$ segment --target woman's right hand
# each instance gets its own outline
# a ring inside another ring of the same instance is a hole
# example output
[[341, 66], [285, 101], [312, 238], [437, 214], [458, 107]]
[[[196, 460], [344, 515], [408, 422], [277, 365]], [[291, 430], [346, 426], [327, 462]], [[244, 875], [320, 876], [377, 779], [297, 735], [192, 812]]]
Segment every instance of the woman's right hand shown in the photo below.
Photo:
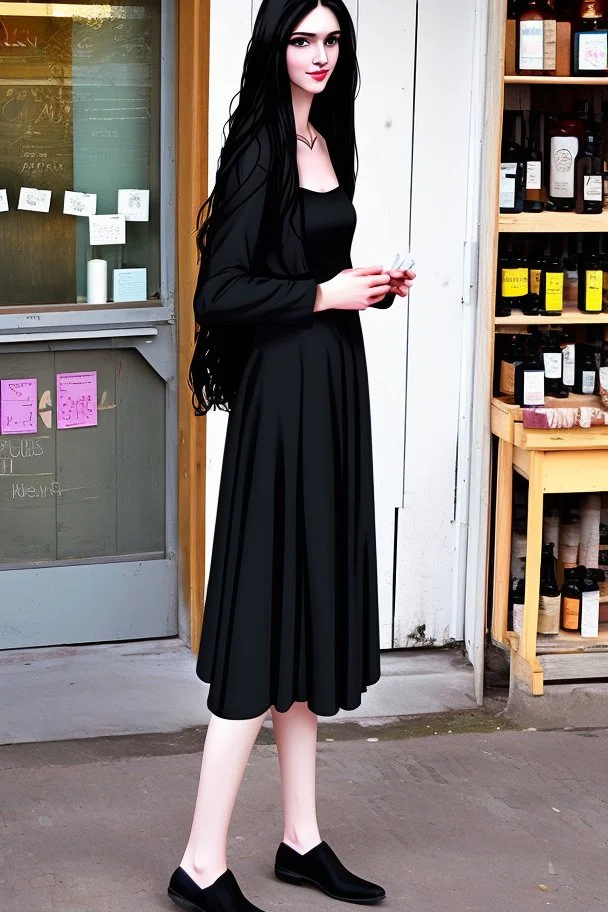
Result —
[[317, 295], [314, 308], [314, 312], [330, 309], [363, 310], [382, 300], [391, 289], [390, 276], [382, 266], [345, 269], [330, 280], [317, 286]]

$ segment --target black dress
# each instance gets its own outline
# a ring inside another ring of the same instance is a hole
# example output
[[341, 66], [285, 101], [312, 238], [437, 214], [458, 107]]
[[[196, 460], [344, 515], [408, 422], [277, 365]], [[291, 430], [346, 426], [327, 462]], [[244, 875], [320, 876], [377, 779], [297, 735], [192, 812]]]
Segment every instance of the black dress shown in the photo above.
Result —
[[[360, 706], [361, 693], [380, 678], [379, 630], [372, 452], [367, 367], [358, 310], [329, 310], [316, 313], [310, 328], [269, 323], [256, 327], [235, 402], [229, 416], [201, 641], [196, 670], [198, 677], [210, 684], [208, 707], [217, 716], [232, 719], [254, 718], [273, 706], [284, 712], [296, 701], [306, 701], [313, 712], [324, 717]], [[305, 248], [309, 271], [319, 285], [351, 265], [350, 250], [356, 223], [355, 209], [341, 186], [325, 193], [300, 188]]]

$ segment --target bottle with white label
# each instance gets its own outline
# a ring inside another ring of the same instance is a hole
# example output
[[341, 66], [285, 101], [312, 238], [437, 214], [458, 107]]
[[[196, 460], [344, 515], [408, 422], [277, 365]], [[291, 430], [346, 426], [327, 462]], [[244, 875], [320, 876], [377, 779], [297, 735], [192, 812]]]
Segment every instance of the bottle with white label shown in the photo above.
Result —
[[517, 71], [520, 75], [555, 75], [556, 67], [556, 22], [555, 15], [544, 0], [522, 0], [519, 13], [517, 17], [517, 47], [516, 51]]
[[603, 164], [599, 148], [599, 140], [593, 129], [593, 125], [589, 125], [581, 144], [576, 163], [576, 212], [582, 214], [601, 214], [603, 210]]
[[573, 51], [572, 72], [574, 76], [601, 77], [608, 75], [608, 31], [603, 13], [601, 0], [582, 0], [578, 20], [575, 26], [573, 42]]
[[501, 213], [518, 213], [523, 211], [525, 191], [525, 166], [523, 149], [516, 139], [518, 112], [508, 111], [504, 115], [503, 130], [503, 136], [501, 148], [499, 205]]
[[596, 578], [583, 566], [579, 566], [576, 571], [579, 585], [581, 592], [581, 603], [579, 623], [579, 631], [582, 637], [586, 637], [593, 638], [599, 636], [599, 616], [600, 600], [599, 586]]
[[598, 384], [598, 368], [594, 352], [590, 345], [578, 344], [576, 354], [576, 363], [574, 392], [583, 395], [593, 395], [597, 394]]
[[542, 407], [545, 403], [545, 373], [543, 361], [535, 354], [526, 354], [523, 360], [515, 368], [515, 389], [514, 400], [516, 404], [522, 407]]
[[527, 142], [525, 154], [525, 188], [524, 211], [531, 212], [540, 212], [544, 211], [543, 190], [543, 158], [540, 146], [541, 124], [540, 120], [541, 116], [539, 112], [530, 112], [528, 120], [528, 127]]
[[561, 211], [574, 211], [576, 200], [576, 161], [579, 151], [580, 141], [584, 134], [583, 123], [577, 118], [572, 116], [558, 121], [550, 130], [549, 178], [548, 199], [554, 209]]
[[576, 375], [576, 347], [574, 342], [567, 342], [562, 349], [563, 368], [562, 381], [565, 388], [570, 392], [574, 390]]
[[556, 398], [567, 398], [569, 394], [568, 389], [564, 387], [562, 380], [563, 370], [563, 357], [562, 348], [557, 339], [555, 333], [550, 331], [545, 334], [546, 338], [542, 346], [542, 355], [545, 371], [545, 395]]

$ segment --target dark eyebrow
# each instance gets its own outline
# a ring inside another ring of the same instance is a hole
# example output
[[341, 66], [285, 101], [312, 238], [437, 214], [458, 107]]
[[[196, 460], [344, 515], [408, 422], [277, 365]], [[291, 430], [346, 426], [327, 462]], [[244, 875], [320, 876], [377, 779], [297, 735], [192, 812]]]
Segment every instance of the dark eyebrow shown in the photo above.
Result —
[[[297, 31], [292, 34], [302, 36], [314, 38], [317, 37], [317, 33], [312, 33], [300, 31]], [[335, 30], [327, 34], [327, 38], [332, 35], [340, 34], [340, 30]]]

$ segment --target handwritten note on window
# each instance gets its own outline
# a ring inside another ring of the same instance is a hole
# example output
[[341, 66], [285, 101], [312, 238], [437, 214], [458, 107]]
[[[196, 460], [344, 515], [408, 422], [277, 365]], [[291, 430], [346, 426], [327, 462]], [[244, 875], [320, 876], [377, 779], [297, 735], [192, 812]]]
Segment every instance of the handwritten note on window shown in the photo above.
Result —
[[37, 432], [37, 379], [32, 379], [0, 380], [0, 430], [2, 434], [23, 434]]
[[9, 211], [9, 206], [8, 201], [7, 190], [4, 188], [0, 188], [0, 212], [5, 212]]
[[51, 190], [44, 190], [33, 188], [21, 187], [18, 204], [18, 209], [29, 211], [47, 213], [50, 211], [51, 198], [52, 194]]
[[57, 429], [79, 428], [97, 426], [97, 371], [79, 373], [63, 373], [57, 375]]
[[122, 214], [113, 214], [109, 215], [93, 215], [89, 217], [90, 235], [90, 246], [98, 246], [118, 244], [121, 245], [126, 243], [126, 229], [125, 216]]

